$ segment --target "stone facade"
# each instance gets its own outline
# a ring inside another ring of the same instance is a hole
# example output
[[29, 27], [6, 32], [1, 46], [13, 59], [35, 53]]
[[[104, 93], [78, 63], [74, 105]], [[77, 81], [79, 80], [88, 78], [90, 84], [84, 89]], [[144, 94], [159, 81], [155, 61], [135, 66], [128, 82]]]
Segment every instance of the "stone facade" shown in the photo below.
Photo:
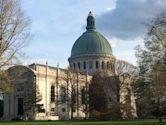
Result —
[[[87, 88], [87, 84], [89, 84], [90, 77], [75, 72], [71, 72], [68, 70], [62, 69], [55, 67], [51, 67], [46, 65], [34, 64], [33, 64], [28, 67], [22, 66], [15, 66], [9, 69], [10, 74], [15, 78], [11, 84], [11, 92], [7, 94], [5, 94], [4, 103], [6, 104], [4, 110], [5, 113], [4, 116], [5, 119], [10, 119], [19, 116], [26, 116], [30, 118], [28, 119], [44, 120], [71, 119], [71, 117], [76, 118], [81, 118], [85, 117], [85, 113], [83, 112], [85, 107], [85, 103], [82, 103], [82, 94], [84, 88], [84, 93]], [[37, 94], [41, 95], [41, 100], [37, 102], [36, 103], [36, 104], [41, 106], [42, 110], [40, 111], [36, 110], [36, 108], [34, 109], [27, 109], [28, 105], [32, 105], [31, 102], [33, 100], [32, 96], [36, 96], [37, 98]], [[78, 95], [73, 95], [75, 96], [72, 109], [73, 109], [72, 114], [71, 111], [71, 99], [74, 99], [73, 98], [71, 93], [75, 91]], [[33, 92], [34, 86], [35, 88], [35, 95]]]
[[105, 69], [109, 70], [111, 75], [115, 74], [115, 57], [106, 55], [102, 55], [90, 54], [88, 55], [86, 55], [77, 57], [73, 57], [69, 58], [69, 62], [70, 66], [72, 69], [81, 73], [84, 74], [88, 73], [90, 75], [96, 74], [94, 73], [101, 70], [105, 70]]
[[[23, 108], [26, 108], [28, 106], [27, 101], [28, 103], [28, 97], [31, 96], [34, 83], [35, 83], [35, 79], [33, 70], [29, 69], [28, 67], [22, 66], [17, 66], [15, 67], [11, 67], [8, 71], [10, 75], [11, 81], [10, 91], [9, 92], [4, 94], [4, 114], [3, 118], [6, 119], [10, 119], [23, 114]], [[22, 103], [23, 105], [19, 105]], [[24, 102], [23, 100], [24, 98]], [[24, 107], [22, 106], [24, 105]]]

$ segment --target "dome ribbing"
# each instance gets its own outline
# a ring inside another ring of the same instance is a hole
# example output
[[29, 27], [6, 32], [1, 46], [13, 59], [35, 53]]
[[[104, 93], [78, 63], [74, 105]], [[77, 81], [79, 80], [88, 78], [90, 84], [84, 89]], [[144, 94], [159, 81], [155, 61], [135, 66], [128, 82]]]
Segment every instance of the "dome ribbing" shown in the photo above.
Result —
[[72, 48], [71, 54], [71, 58], [72, 57], [83, 55], [96, 54], [101, 54], [112, 55], [112, 49], [109, 43], [105, 37], [99, 33], [100, 32], [95, 31], [95, 20], [91, 12], [90, 12], [87, 19], [87, 28], [86, 26], [87, 31], [82, 34], [75, 42]]

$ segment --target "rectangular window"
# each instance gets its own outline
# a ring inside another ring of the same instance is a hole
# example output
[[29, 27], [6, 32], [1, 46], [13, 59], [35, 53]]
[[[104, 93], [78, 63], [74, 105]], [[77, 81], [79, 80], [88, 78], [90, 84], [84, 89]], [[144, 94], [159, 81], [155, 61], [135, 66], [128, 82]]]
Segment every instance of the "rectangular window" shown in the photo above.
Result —
[[81, 90], [81, 100], [82, 104], [85, 104], [85, 88], [84, 86]]
[[55, 87], [53, 86], [51, 86], [51, 102], [55, 102]]
[[100, 68], [99, 67], [99, 63], [100, 62], [96, 61], [96, 69]]
[[83, 66], [85, 70], [86, 68], [86, 62], [83, 62]]
[[20, 85], [17, 86], [17, 91], [19, 92], [23, 92], [24, 90], [24, 86]]
[[92, 69], [92, 61], [89, 61], [89, 69]]
[[80, 62], [78, 62], [78, 67], [80, 70]]
[[75, 64], [75, 63], [73, 64], [74, 66], [74, 71], [76, 67]]
[[66, 88], [65, 87], [61, 87], [61, 94], [60, 92], [61, 98], [61, 103], [65, 103], [66, 101]]
[[73, 88], [72, 93], [72, 103], [76, 103], [76, 90], [77, 89]]
[[55, 111], [55, 108], [51, 108], [51, 111]]

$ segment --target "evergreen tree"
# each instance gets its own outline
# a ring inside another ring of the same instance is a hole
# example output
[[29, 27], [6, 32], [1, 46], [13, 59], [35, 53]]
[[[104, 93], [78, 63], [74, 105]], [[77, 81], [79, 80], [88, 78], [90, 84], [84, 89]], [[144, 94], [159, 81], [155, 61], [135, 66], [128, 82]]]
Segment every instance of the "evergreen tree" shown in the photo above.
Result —
[[109, 76], [109, 75], [106, 71], [103, 71], [96, 73], [93, 77], [89, 86], [89, 106], [90, 118], [95, 119], [105, 120], [112, 119], [117, 119], [121, 118], [121, 115], [119, 101], [119, 80], [118, 78], [113, 76], [114, 77]]

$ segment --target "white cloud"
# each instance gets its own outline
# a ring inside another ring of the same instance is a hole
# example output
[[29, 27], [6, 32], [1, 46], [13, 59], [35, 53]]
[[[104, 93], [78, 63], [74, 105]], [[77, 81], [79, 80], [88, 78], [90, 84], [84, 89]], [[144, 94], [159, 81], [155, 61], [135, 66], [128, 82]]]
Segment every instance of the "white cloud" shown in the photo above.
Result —
[[113, 8], [109, 7], [105, 9], [108, 11], [113, 10], [111, 9]]
[[135, 56], [135, 47], [138, 45], [143, 45], [143, 39], [140, 37], [138, 37], [132, 40], [122, 40], [118, 39], [118, 44], [115, 49], [114, 47], [113, 49], [113, 53], [116, 58], [119, 59], [127, 61], [130, 63], [133, 63], [131, 64], [136, 65], [136, 60], [137, 60]]
[[134, 50], [130, 51], [132, 50], [127, 50], [123, 51], [119, 52], [121, 53], [116, 53], [116, 58], [119, 59], [124, 60], [134, 65], [137, 65], [135, 55], [135, 51]]
[[115, 6], [109, 7], [106, 8], [106, 12], [109, 11], [114, 11], [112, 10], [116, 9], [116, 4], [113, 5]]
[[116, 48], [118, 44], [118, 39], [117, 38], [113, 38], [108, 40], [111, 45], [112, 48]]

